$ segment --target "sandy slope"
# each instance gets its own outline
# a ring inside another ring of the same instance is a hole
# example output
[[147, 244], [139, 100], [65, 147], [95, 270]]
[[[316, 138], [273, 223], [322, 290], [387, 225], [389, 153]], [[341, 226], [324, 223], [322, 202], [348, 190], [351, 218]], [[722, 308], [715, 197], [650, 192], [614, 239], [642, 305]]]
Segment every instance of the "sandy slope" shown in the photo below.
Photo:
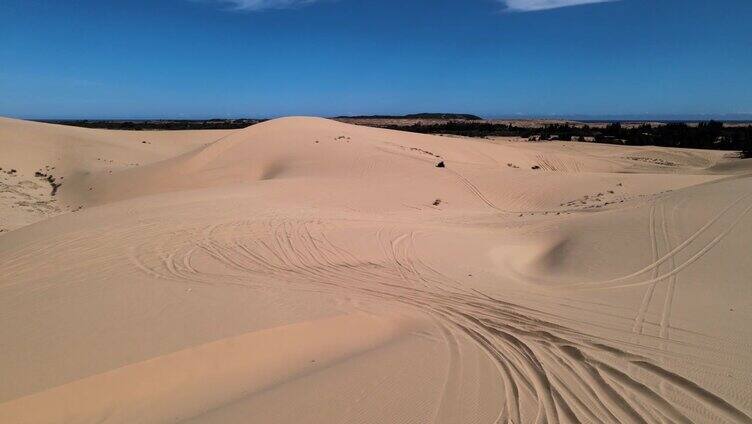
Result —
[[77, 209], [83, 205], [60, 202], [58, 197], [52, 195], [51, 182], [62, 184], [91, 175], [105, 175], [163, 160], [207, 144], [228, 135], [231, 131], [119, 131], [97, 130], [8, 119], [0, 117], [0, 208], [0, 234], [60, 213]]
[[[284, 118], [229, 132], [125, 132], [89, 130], [3, 119], [0, 124], [1, 167], [17, 169], [1, 196], [0, 215], [8, 228], [0, 237], [0, 422], [443, 422], [447, 423], [546, 422], [752, 422], [752, 293], [749, 249], [752, 238], [752, 164], [716, 152], [500, 140], [487, 141], [419, 135], [356, 126], [315, 118]], [[63, 182], [53, 199], [57, 211], [35, 215], [18, 207], [19, 196], [46, 196], [23, 181], [47, 184], [32, 173], [49, 166]]]

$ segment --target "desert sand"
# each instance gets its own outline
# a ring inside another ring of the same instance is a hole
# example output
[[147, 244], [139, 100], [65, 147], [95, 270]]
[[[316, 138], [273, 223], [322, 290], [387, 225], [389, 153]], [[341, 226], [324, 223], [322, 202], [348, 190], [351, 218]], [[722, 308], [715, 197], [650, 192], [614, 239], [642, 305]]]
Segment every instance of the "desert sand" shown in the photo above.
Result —
[[532, 143], [509, 139], [481, 140], [423, 135], [363, 127], [317, 118], [292, 117], [229, 131], [132, 132], [85, 129], [0, 118], [0, 423], [141, 423], [178, 422], [207, 423], [751, 423], [752, 417], [752, 269], [752, 161], [729, 158], [725, 152], [599, 145], [571, 142]]

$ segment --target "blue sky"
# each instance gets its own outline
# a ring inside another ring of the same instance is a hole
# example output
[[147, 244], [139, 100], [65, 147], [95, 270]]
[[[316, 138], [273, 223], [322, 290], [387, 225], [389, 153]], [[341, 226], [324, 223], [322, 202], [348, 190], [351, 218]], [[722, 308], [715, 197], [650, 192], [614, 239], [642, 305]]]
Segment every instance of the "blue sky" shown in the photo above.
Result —
[[433, 111], [473, 113], [488, 117], [510, 116], [752, 114], [752, 0], [354, 0], [65, 0], [2, 0], [0, 8], [0, 115], [27, 118], [163, 118], [272, 117], [286, 115], [396, 114]]

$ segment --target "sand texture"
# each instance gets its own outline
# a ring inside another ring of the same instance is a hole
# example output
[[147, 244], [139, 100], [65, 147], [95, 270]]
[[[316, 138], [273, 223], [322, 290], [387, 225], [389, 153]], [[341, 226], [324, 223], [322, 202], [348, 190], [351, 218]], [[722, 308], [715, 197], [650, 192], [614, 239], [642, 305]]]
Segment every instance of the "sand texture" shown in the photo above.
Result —
[[240, 130], [194, 131], [118, 131], [86, 129], [0, 118], [0, 423], [752, 423], [752, 161], [731, 158], [723, 152], [562, 142], [532, 143], [509, 139], [482, 140], [405, 133], [314, 118], [295, 117], [272, 120]]

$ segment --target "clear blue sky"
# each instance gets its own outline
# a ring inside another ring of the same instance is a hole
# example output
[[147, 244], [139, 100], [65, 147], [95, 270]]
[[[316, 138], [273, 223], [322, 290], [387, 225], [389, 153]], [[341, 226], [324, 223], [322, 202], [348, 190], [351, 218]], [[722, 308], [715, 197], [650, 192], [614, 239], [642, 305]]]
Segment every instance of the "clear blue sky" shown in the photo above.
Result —
[[344, 114], [397, 114], [417, 112], [465, 112], [490, 117], [506, 116], [752, 113], [752, 0], [441, 0], [47, 0], [1, 0], [0, 5], [0, 115], [29, 118], [158, 118], [269, 117], [294, 114], [330, 116]]

